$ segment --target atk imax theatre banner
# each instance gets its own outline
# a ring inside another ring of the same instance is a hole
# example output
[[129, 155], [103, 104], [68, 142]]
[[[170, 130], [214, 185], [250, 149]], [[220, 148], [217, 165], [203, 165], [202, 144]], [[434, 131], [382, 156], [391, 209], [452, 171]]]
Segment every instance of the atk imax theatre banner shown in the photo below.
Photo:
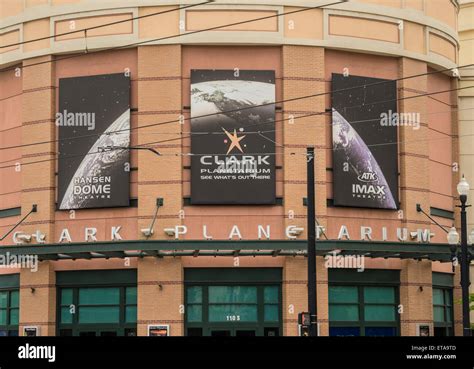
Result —
[[191, 204], [275, 204], [275, 71], [237, 70], [191, 70], [191, 153]]
[[339, 206], [391, 209], [397, 209], [399, 205], [398, 188], [398, 161], [397, 124], [387, 124], [386, 116], [393, 116], [397, 111], [397, 96], [396, 81], [356, 76], [346, 76], [339, 74], [332, 74], [332, 127], [333, 149], [333, 187], [334, 205]]
[[59, 110], [55, 117], [59, 132], [58, 209], [78, 209], [129, 206], [129, 156], [130, 130], [130, 78], [122, 74], [109, 74], [104, 75], [64, 78], [59, 80]]

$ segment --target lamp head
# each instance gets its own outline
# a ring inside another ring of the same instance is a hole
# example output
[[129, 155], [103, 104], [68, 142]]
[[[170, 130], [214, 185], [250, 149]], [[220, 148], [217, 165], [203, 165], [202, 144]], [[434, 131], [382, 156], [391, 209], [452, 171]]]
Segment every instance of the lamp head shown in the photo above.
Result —
[[460, 196], [465, 195], [463, 196], [467, 196], [469, 192], [470, 188], [469, 184], [463, 175], [460, 181], [457, 186], [457, 191]]
[[474, 228], [472, 229], [470, 234], [468, 234], [468, 240], [467, 238], [468, 245], [474, 245]]
[[459, 235], [455, 227], [451, 227], [447, 235], [447, 239], [449, 244], [452, 245], [457, 245], [459, 242]]

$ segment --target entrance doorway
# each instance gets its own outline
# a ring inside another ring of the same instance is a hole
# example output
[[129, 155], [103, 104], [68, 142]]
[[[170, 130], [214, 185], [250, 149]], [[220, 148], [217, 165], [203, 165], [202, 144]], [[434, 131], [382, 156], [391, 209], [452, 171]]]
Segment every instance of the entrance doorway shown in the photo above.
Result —
[[[257, 329], [249, 327], [249, 328], [242, 327], [222, 328], [218, 328], [210, 327], [208, 332], [202, 332], [207, 336], [220, 337], [218, 336], [225, 337], [253, 337], [262, 335], [260, 331]], [[271, 337], [280, 335], [280, 330], [277, 326], [273, 328], [264, 328], [263, 332], [263, 336], [267, 336]]]
[[[214, 269], [199, 270], [197, 281], [186, 280], [185, 291], [185, 325], [186, 336], [240, 337], [267, 336], [280, 336], [282, 331], [281, 283], [279, 278], [273, 282], [267, 278], [259, 278], [258, 272], [263, 270], [255, 269], [247, 271], [243, 268], [236, 270], [224, 270], [220, 273], [221, 268], [212, 268]], [[234, 276], [232, 272], [239, 273]], [[191, 274], [188, 270], [187, 275]]]
[[228, 337], [232, 336], [243, 337], [253, 337], [257, 335], [257, 333], [256, 329], [250, 329], [252, 328], [247, 329], [243, 328], [231, 328], [227, 329], [217, 328], [210, 328], [210, 334], [208, 335], [215, 337]]

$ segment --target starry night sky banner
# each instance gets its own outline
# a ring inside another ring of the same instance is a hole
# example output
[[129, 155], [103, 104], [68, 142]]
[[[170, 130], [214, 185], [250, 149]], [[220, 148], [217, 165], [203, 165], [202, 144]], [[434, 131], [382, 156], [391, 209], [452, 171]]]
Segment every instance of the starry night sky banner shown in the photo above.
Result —
[[191, 150], [194, 155], [191, 158], [191, 204], [275, 204], [275, 110], [275, 71], [225, 70], [191, 70]]
[[75, 209], [129, 206], [129, 150], [106, 149], [110, 147], [129, 147], [130, 141], [130, 78], [122, 74], [109, 74], [92, 76], [65, 78], [59, 80], [59, 105], [56, 121], [59, 133], [58, 209]]
[[353, 88], [348, 91], [332, 92], [332, 126], [333, 148], [333, 189], [334, 205], [339, 206], [392, 209], [397, 209], [399, 205], [398, 188], [398, 159], [397, 126], [386, 123], [382, 118], [395, 116], [397, 112], [397, 90], [395, 81], [390, 81], [372, 86], [358, 88], [354, 87], [372, 84], [387, 80], [366, 77], [352, 76], [344, 76], [340, 74], [332, 74], [332, 91]]

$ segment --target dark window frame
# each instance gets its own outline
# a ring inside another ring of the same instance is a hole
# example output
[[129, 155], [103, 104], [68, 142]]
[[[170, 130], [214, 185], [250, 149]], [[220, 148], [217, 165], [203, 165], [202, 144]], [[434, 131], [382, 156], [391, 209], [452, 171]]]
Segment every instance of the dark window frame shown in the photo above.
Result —
[[[434, 329], [439, 328], [444, 330], [445, 336], [454, 336], [454, 307], [453, 288], [447, 286], [433, 285], [432, 287], [433, 293], [435, 289], [442, 290], [443, 301], [443, 305], [436, 304], [432, 300], [433, 310], [433, 323]], [[442, 307], [443, 311], [444, 321], [442, 322], [435, 320], [434, 307]], [[449, 314], [451, 321], [446, 320]], [[450, 301], [450, 305], [446, 304], [448, 299]], [[449, 307], [452, 313], [448, 313], [448, 309]], [[432, 295], [434, 296], [434, 292]]]
[[[0, 292], [7, 292], [7, 303], [6, 308], [0, 308], [0, 310], [7, 310], [7, 324], [0, 325], [0, 331], [6, 331], [8, 336], [19, 336], [19, 321], [15, 324], [11, 324], [11, 310], [18, 310], [18, 319], [19, 317], [19, 313], [20, 307], [19, 300], [20, 296], [19, 295], [20, 291], [19, 288], [14, 288], [8, 287], [6, 288], [0, 288]], [[13, 308], [11, 302], [12, 298], [11, 297], [13, 292], [18, 292], [18, 306]]]
[[[92, 286], [79, 285], [75, 286], [61, 286], [57, 287], [57, 321], [56, 328], [58, 336], [65, 335], [61, 333], [68, 333], [68, 335], [77, 336], [84, 331], [93, 331], [97, 332], [102, 331], [114, 331], [119, 336], [124, 336], [128, 332], [137, 332], [137, 320], [134, 322], [126, 322], [126, 307], [133, 306], [138, 307], [138, 298], [136, 304], [126, 304], [126, 288], [137, 288], [136, 284], [125, 284], [121, 285], [109, 284], [96, 284]], [[102, 304], [98, 305], [84, 304], [79, 305], [79, 290], [82, 288], [119, 288], [119, 304]], [[113, 307], [119, 306], [119, 322], [113, 323], [79, 323], [79, 309], [82, 307]], [[72, 304], [75, 308], [75, 312], [72, 316], [72, 323], [65, 323], [61, 322], [61, 312], [62, 308], [71, 306], [71, 304], [62, 304], [62, 291], [68, 289], [72, 289]]]
[[[184, 294], [185, 311], [184, 318], [184, 326], [185, 334], [188, 335], [188, 329], [201, 329], [202, 335], [208, 335], [211, 329], [220, 329], [225, 330], [229, 329], [250, 330], [255, 330], [257, 336], [263, 336], [266, 329], [278, 329], [281, 336], [283, 331], [283, 321], [282, 288], [281, 283], [268, 281], [260, 283], [252, 282], [211, 282], [205, 283], [197, 281], [189, 281], [185, 283]], [[239, 321], [229, 321], [217, 322], [209, 321], [209, 293], [208, 289], [212, 286], [248, 286], [257, 287], [257, 303], [252, 305], [257, 305], [257, 322]], [[202, 287], [202, 300], [200, 304], [196, 303], [192, 303], [189, 305], [201, 305], [201, 322], [188, 322], [188, 299], [187, 292], [189, 287]], [[270, 303], [265, 304], [264, 299], [264, 287], [278, 287], [278, 304]], [[278, 305], [278, 321], [265, 321], [264, 317], [265, 305]]]
[[[395, 335], [400, 337], [400, 314], [398, 313], [399, 299], [399, 285], [383, 283], [378, 284], [374, 283], [354, 283], [350, 284], [346, 282], [331, 282], [327, 288], [340, 286], [343, 287], [356, 287], [357, 291], [358, 301], [349, 303], [331, 302], [330, 303], [328, 295], [328, 312], [329, 328], [333, 327], [340, 328], [359, 328], [359, 336], [365, 336], [365, 332], [366, 328], [395, 328]], [[364, 296], [364, 287], [389, 287], [394, 289], [395, 299], [393, 303], [365, 303]], [[348, 305], [357, 305], [358, 309], [359, 319], [356, 321], [337, 321], [329, 319], [329, 310], [332, 304], [341, 306]], [[365, 319], [365, 306], [392, 306], [395, 310], [395, 321], [369, 321]]]

